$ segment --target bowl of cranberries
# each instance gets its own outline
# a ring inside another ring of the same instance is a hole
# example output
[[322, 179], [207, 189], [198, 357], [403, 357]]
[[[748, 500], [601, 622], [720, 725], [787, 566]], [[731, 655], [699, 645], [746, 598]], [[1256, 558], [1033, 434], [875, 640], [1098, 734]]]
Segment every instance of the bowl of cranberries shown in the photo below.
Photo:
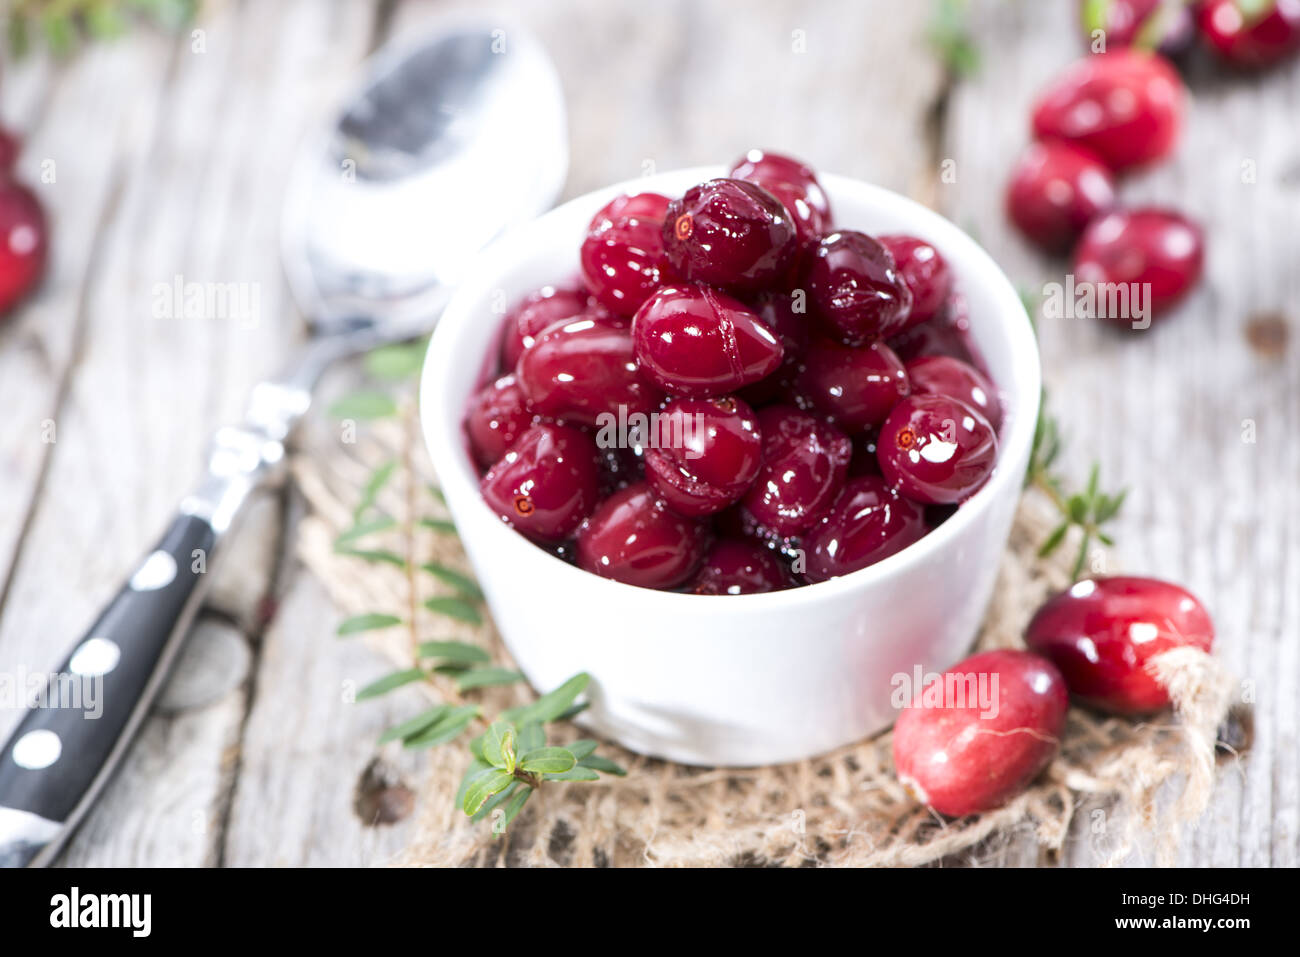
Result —
[[752, 765], [800, 759], [861, 738], [893, 723], [898, 675], [940, 670], [959, 659], [972, 642], [990, 596], [1027, 464], [1040, 399], [1039, 361], [1032, 329], [1015, 289], [988, 255], [956, 226], [915, 202], [866, 182], [816, 173], [798, 160], [754, 150], [730, 167], [689, 169], [644, 177], [581, 196], [502, 238], [479, 258], [449, 304], [431, 341], [420, 396], [425, 434], [452, 514], [505, 643], [534, 686], [547, 691], [581, 670], [593, 676], [586, 725], [634, 750], [691, 764]]

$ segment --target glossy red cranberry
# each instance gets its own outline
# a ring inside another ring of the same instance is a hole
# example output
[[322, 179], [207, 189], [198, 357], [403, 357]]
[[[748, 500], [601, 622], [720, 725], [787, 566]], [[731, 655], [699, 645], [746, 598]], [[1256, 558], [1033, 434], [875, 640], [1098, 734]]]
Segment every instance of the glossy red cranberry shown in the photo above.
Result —
[[517, 381], [532, 410], [536, 413], [586, 425], [596, 425], [602, 413], [648, 413], [657, 408], [662, 398], [659, 388], [642, 376], [636, 362], [630, 330], [589, 318], [581, 318], [548, 328], [520, 358], [516, 371]]
[[606, 223], [588, 234], [580, 250], [580, 265], [585, 284], [595, 298], [608, 309], [618, 315], [631, 316], [662, 281], [663, 250], [659, 224], [653, 221], [624, 216]]
[[905, 497], [927, 504], [951, 504], [963, 501], [979, 489], [991, 474], [996, 463], [998, 444], [994, 429], [981, 414], [957, 399], [938, 395], [913, 395], [901, 401], [889, 415], [880, 430], [878, 456], [885, 479]]
[[677, 398], [671, 401], [659, 412], [657, 429], [644, 453], [647, 479], [671, 508], [684, 515], [698, 517], [718, 512], [737, 501], [749, 488], [758, 472], [762, 458], [762, 442], [756, 415], [747, 403], [734, 396], [712, 399]]
[[952, 818], [995, 809], [1025, 789], [1045, 768], [1057, 752], [1066, 721], [1068, 695], [1064, 681], [1052, 662], [1022, 650], [997, 650], [974, 655], [929, 682], [899, 716], [893, 734], [893, 756], [898, 779], [917, 800]]
[[646, 376], [673, 394], [702, 397], [731, 393], [776, 371], [782, 363], [783, 347], [771, 330], [740, 301], [703, 284], [685, 284], [660, 287], [645, 303], [633, 319], [632, 332], [637, 360]]
[[795, 380], [795, 389], [817, 409], [833, 419], [837, 425], [849, 432], [880, 425], [896, 404], [909, 393], [908, 377], [903, 364], [891, 348], [882, 342], [873, 342], [861, 347], [850, 347], [826, 338], [816, 338], [809, 344], [804, 357], [803, 367]]
[[877, 240], [863, 233], [852, 231], [839, 231], [823, 237], [811, 251], [805, 277], [807, 288], [819, 316], [830, 333], [847, 344], [858, 345], [876, 338], [887, 338], [906, 328], [912, 303], [912, 296], [889, 251]]
[[951, 271], [946, 261], [933, 245], [916, 237], [904, 235], [885, 235], [877, 238], [887, 248], [893, 257], [898, 271], [912, 295], [912, 303], [904, 329], [932, 320], [946, 305], [952, 290]]
[[1063, 673], [1070, 692], [1098, 709], [1119, 714], [1143, 714], [1163, 709], [1171, 703], [1168, 692], [1152, 668], [1152, 659], [1165, 652], [1189, 646], [1209, 653], [1215, 633], [1209, 614], [1195, 597], [1177, 585], [1149, 578], [1117, 577], [1082, 581], [1047, 602], [1032, 619], [1025, 634], [1026, 645], [1051, 659]]
[[552, 325], [581, 316], [586, 312], [591, 301], [585, 290], [547, 286], [526, 297], [507, 314], [502, 343], [502, 362], [505, 370], [513, 370], [524, 350], [532, 345], [537, 335]]
[[947, 356], [931, 356], [917, 359], [907, 364], [906, 369], [912, 393], [947, 396], [960, 400], [982, 414], [995, 431], [1000, 431], [1003, 418], [1000, 399], [996, 388], [984, 374], [968, 363]]
[[666, 261], [681, 278], [723, 287], [738, 292], [756, 290], [773, 282], [788, 270], [796, 251], [795, 228], [783, 204], [756, 184], [737, 179], [715, 179], [693, 187], [670, 205], [663, 223], [662, 238]]
[[672, 512], [647, 483], [639, 483], [615, 493], [599, 505], [580, 530], [575, 547], [578, 565], [587, 571], [628, 584], [650, 588], [669, 589], [685, 583], [695, 572], [703, 560], [708, 542], [708, 525]]
[[589, 232], [596, 232], [611, 225], [616, 221], [628, 217], [643, 221], [661, 225], [664, 219], [671, 199], [658, 193], [646, 192], [635, 194], [626, 194], [616, 197], [599, 210], [593, 217], [589, 225]]
[[1046, 142], [1030, 144], [1017, 163], [1007, 188], [1006, 205], [1009, 218], [1025, 236], [1048, 253], [1063, 253], [1069, 249], [1091, 220], [1115, 203], [1115, 188], [1113, 176], [1109, 168], [1090, 150], [1066, 141], [1050, 140]]
[[923, 356], [944, 355], [960, 359], [978, 367], [983, 367], [976, 357], [976, 352], [971, 339], [969, 311], [965, 299], [959, 294], [955, 294], [945, 308], [935, 319], [917, 326], [910, 327], [902, 333], [889, 339], [888, 344], [905, 363]]
[[761, 593], [783, 590], [793, 585], [793, 580], [783, 561], [771, 550], [756, 542], [742, 539], [721, 539], [710, 548], [688, 590], [700, 595], [735, 595]]
[[1247, 3], [1242, 0], [1207, 0], [1199, 7], [1198, 22], [1201, 34], [1223, 59], [1235, 65], [1247, 67], [1263, 67], [1282, 60], [1300, 49], [1300, 2], [1296, 0], [1265, 0]]
[[465, 426], [474, 458], [481, 468], [488, 468], [502, 457], [519, 437], [533, 424], [534, 415], [527, 407], [526, 400], [513, 374], [508, 374], [483, 387], [470, 401], [465, 420]]
[[811, 242], [831, 228], [832, 220], [829, 202], [812, 169], [799, 161], [779, 154], [753, 149], [734, 165], [729, 173], [730, 177], [755, 183], [768, 191], [784, 205], [795, 225], [800, 243]]
[[1117, 50], [1088, 56], [1072, 65], [1049, 87], [1033, 108], [1033, 130], [1039, 139], [1062, 138], [1083, 146], [1097, 154], [1114, 171], [1157, 160], [1173, 150], [1181, 128], [1186, 90], [1176, 71], [1158, 55], [1132, 50]]
[[40, 280], [45, 270], [48, 244], [46, 220], [42, 206], [34, 194], [26, 186], [0, 175], [0, 316], [4, 316], [33, 290]]
[[[1096, 298], [1102, 318], [1121, 323], [1129, 323], [1139, 316], [1133, 302], [1133, 283], [1145, 301], [1148, 283], [1150, 318], [1159, 317], [1184, 297], [1201, 278], [1204, 258], [1203, 235], [1200, 226], [1178, 213], [1164, 209], [1145, 208], [1133, 210], [1118, 210], [1099, 218], [1089, 225], [1075, 250], [1073, 269], [1076, 281], [1080, 283], [1129, 285], [1130, 294], [1126, 297], [1111, 297], [1100, 288]], [[1129, 300], [1128, 315], [1116, 315], [1104, 310], [1113, 298], [1118, 306]]]
[[1178, 56], [1187, 50], [1195, 33], [1194, 23], [1187, 0], [1079, 0], [1080, 11], [1085, 40], [1092, 49], [1098, 36], [1104, 37], [1105, 49], [1112, 50], [1130, 47], [1159, 52], [1167, 56]]
[[852, 454], [852, 443], [843, 432], [813, 415], [788, 406], [773, 405], [760, 410], [758, 415], [763, 441], [763, 464], [752, 486], [743, 499], [744, 508], [757, 523], [779, 536], [797, 535], [809, 527], [831, 503], [844, 484]]
[[528, 537], [540, 542], [558, 542], [570, 537], [596, 505], [600, 478], [599, 452], [592, 437], [578, 428], [540, 422], [529, 428], [482, 478], [480, 487], [485, 501], [504, 521]]
[[755, 406], [773, 401], [782, 395], [783, 389], [797, 374], [809, 340], [809, 326], [807, 312], [795, 312], [796, 301], [790, 294], [782, 292], [764, 292], [754, 300], [754, 312], [782, 344], [783, 356], [781, 365], [774, 373], [744, 388], [740, 396]]
[[866, 476], [849, 480], [828, 511], [804, 534], [803, 543], [806, 556], [805, 579], [818, 582], [845, 575], [881, 561], [920, 539], [927, 531], [923, 507], [898, 496], [880, 477]]

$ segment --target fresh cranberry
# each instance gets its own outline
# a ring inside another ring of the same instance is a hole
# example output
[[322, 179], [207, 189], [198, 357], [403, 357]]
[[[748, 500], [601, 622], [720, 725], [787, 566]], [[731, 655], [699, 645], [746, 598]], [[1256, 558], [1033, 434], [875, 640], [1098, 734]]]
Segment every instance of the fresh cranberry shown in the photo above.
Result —
[[538, 335], [548, 327], [582, 315], [588, 308], [591, 299], [584, 290], [547, 286], [529, 295], [507, 314], [502, 344], [502, 355], [503, 367], [507, 370], [513, 370], [524, 350], [532, 345]]
[[588, 434], [574, 427], [540, 422], [529, 428], [481, 479], [481, 491], [486, 502], [507, 523], [528, 537], [541, 542], [559, 542], [571, 536], [596, 505], [600, 478], [599, 453], [594, 441]]
[[1022, 650], [997, 650], [973, 655], [930, 682], [900, 715], [893, 731], [893, 757], [899, 780], [919, 801], [952, 818], [994, 809], [1024, 790], [1045, 768], [1057, 752], [1066, 721], [1068, 695], [1063, 678], [1050, 661]]
[[889, 339], [888, 344], [905, 363], [923, 356], [944, 355], [960, 359], [973, 365], [980, 366], [971, 340], [969, 309], [963, 296], [955, 294], [946, 307], [935, 319], [921, 325], [910, 327], [902, 333]]
[[881, 478], [866, 476], [849, 480], [828, 511], [803, 537], [806, 560], [804, 575], [810, 582], [818, 582], [845, 575], [881, 561], [921, 539], [927, 532], [923, 507], [898, 496]]
[[1145, 50], [1155, 50], [1167, 56], [1176, 56], [1186, 51], [1195, 33], [1194, 23], [1187, 0], [1080, 0], [1081, 18], [1086, 42], [1092, 45], [1098, 35], [1104, 37], [1105, 49], [1135, 47]]
[[755, 290], [774, 281], [788, 269], [796, 250], [795, 228], [783, 204], [755, 183], [732, 179], [714, 179], [689, 189], [682, 198], [670, 205], [662, 227], [662, 242], [668, 264], [680, 277], [738, 291]]
[[796, 535], [808, 528], [829, 505], [844, 485], [852, 452], [851, 441], [842, 431], [812, 415], [788, 406], [773, 405], [760, 410], [758, 416], [763, 442], [763, 464], [753, 484], [743, 500], [744, 507], [757, 523], [780, 536]]
[[1173, 68], [1159, 56], [1134, 50], [1118, 50], [1085, 57], [1068, 68], [1034, 105], [1033, 128], [1038, 139], [1063, 138], [1093, 150], [1114, 171], [1156, 160], [1172, 152], [1181, 128], [1185, 94], [1181, 79]]
[[979, 489], [991, 474], [996, 463], [998, 444], [994, 429], [981, 414], [968, 405], [952, 397], [922, 394], [911, 396], [901, 401], [888, 416], [880, 431], [878, 455], [884, 478], [905, 497], [928, 504], [950, 504], [962, 501]]
[[[1160, 316], [1184, 297], [1198, 281], [1202, 273], [1204, 255], [1202, 230], [1197, 224], [1174, 211], [1152, 208], [1117, 210], [1096, 220], [1088, 227], [1075, 251], [1073, 270], [1078, 283], [1105, 284], [1097, 290], [1096, 302], [1102, 318], [1117, 322], [1129, 322], [1139, 314], [1133, 302], [1135, 294], [1142, 298], [1151, 318]], [[1113, 298], [1118, 303], [1129, 302], [1128, 315], [1113, 314], [1105, 308]], [[1113, 297], [1108, 294], [1111, 286], [1128, 286], [1129, 296]]]
[[735, 595], [771, 592], [790, 588], [793, 582], [785, 564], [770, 550], [756, 542], [740, 539], [721, 539], [710, 548], [698, 572], [688, 588], [692, 593], [704, 595]]
[[800, 243], [811, 242], [831, 228], [832, 219], [829, 202], [812, 169], [799, 161], [779, 154], [753, 149], [734, 165], [728, 175], [733, 178], [752, 182], [766, 189], [784, 205], [795, 225]]
[[796, 390], [848, 432], [880, 425], [895, 405], [909, 393], [908, 376], [902, 362], [887, 344], [875, 341], [857, 349], [826, 338], [815, 338], [805, 352], [803, 367], [795, 381]]
[[1152, 659], [1163, 653], [1188, 646], [1209, 653], [1214, 637], [1213, 623], [1201, 603], [1183, 588], [1160, 580], [1132, 577], [1117, 577], [1082, 581], [1047, 602], [1032, 619], [1025, 634], [1026, 645], [1051, 659], [1063, 674], [1071, 693], [1102, 710], [1125, 715], [1149, 713], [1169, 706], [1169, 693], [1152, 669]]
[[47, 257], [47, 223], [42, 207], [34, 194], [21, 184], [0, 176], [0, 318], [31, 292], [43, 275]]
[[846, 344], [855, 345], [896, 334], [906, 328], [913, 298], [888, 249], [877, 240], [863, 233], [852, 231], [839, 231], [823, 237], [812, 250], [805, 281], [819, 315], [832, 333]]
[[689, 396], [702, 397], [727, 394], [771, 374], [781, 365], [783, 352], [780, 341], [764, 323], [740, 301], [700, 283], [663, 286], [648, 299], [633, 319], [632, 333], [637, 359], [646, 375], [669, 392]]
[[1006, 209], [1011, 220], [1027, 238], [1051, 254], [1066, 252], [1093, 218], [1111, 206], [1115, 200], [1115, 187], [1112, 173], [1099, 157], [1086, 148], [1064, 141], [1050, 140], [1046, 142], [1030, 144], [1017, 163], [1007, 188]]
[[471, 399], [466, 416], [466, 428], [474, 458], [481, 468], [489, 467], [503, 456], [518, 437], [532, 425], [534, 417], [513, 374], [507, 374], [488, 384]]
[[577, 538], [576, 556], [579, 566], [589, 572], [628, 584], [651, 588], [668, 589], [681, 585], [693, 575], [703, 560], [708, 540], [707, 524], [684, 517], [669, 509], [648, 484], [638, 483], [615, 493], [599, 505], [582, 527]]
[[738, 398], [729, 396], [715, 399], [678, 398], [669, 402], [658, 414], [659, 429], [644, 453], [647, 479], [671, 508], [684, 515], [697, 517], [717, 512], [738, 501], [749, 488], [758, 472], [762, 458], [762, 442], [756, 415], [750, 406]]
[[647, 192], [635, 194], [627, 194], [621, 195], [610, 201], [595, 214], [589, 224], [589, 232], [596, 232], [611, 225], [617, 220], [628, 217], [661, 225], [665, 217], [671, 200], [667, 197], [656, 193]]
[[534, 413], [594, 426], [602, 413], [648, 413], [656, 409], [662, 397], [658, 389], [642, 376], [636, 362], [631, 330], [588, 318], [581, 318], [548, 328], [520, 358], [516, 372], [518, 383]]
[[608, 222], [588, 234], [580, 250], [580, 265], [585, 284], [595, 298], [605, 307], [618, 315], [631, 316], [662, 281], [663, 251], [659, 223], [625, 216]]
[[1206, 0], [1199, 9], [1199, 27], [1202, 35], [1223, 59], [1235, 65], [1249, 67], [1264, 67], [1285, 58], [1300, 48], [1300, 0], [1279, 0], [1245, 3], [1240, 0]]
[[893, 257], [898, 271], [912, 295], [912, 303], [904, 329], [932, 320], [943, 309], [949, 298], [952, 287], [951, 271], [946, 261], [933, 245], [916, 237], [904, 235], [889, 235], [878, 237], [880, 243], [886, 247]]
[[912, 393], [948, 396], [955, 398], [972, 407], [986, 418], [995, 431], [1000, 431], [1003, 416], [998, 394], [992, 382], [981, 372], [968, 363], [946, 356], [931, 356], [917, 359], [907, 364], [906, 369]]

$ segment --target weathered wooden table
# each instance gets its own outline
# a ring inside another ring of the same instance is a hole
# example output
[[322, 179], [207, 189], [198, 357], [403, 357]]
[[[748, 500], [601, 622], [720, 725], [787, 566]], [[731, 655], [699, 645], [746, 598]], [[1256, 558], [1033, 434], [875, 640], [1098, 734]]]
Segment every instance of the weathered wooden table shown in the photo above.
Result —
[[[646, 169], [725, 161], [753, 144], [790, 151], [825, 169], [868, 179], [924, 200], [976, 234], [1016, 281], [1033, 291], [1062, 272], [1012, 235], [1001, 213], [1001, 184], [1026, 135], [1028, 102], [1045, 81], [1081, 50], [1070, 0], [976, 0], [973, 21], [984, 64], [972, 78], [952, 80], [924, 44], [927, 3], [683, 0], [661, 5], [571, 0], [538, 3], [209, 0], [192, 33], [172, 38], [142, 30], [58, 67], [38, 58], [4, 68], [3, 117], [29, 134], [21, 169], [54, 217], [53, 266], [42, 294], [0, 333], [0, 669], [50, 669], [155, 535], [197, 471], [209, 430], [237, 416], [249, 384], [277, 364], [303, 332], [278, 270], [276, 227], [290, 159], [300, 138], [375, 46], [450, 8], [501, 10], [536, 29], [559, 63], [571, 111], [570, 196]], [[1077, 475], [1096, 457], [1108, 483], [1133, 489], [1116, 533], [1124, 567], [1186, 582], [1216, 612], [1222, 653], [1256, 703], [1255, 740], [1247, 761], [1222, 776], [1211, 811], [1181, 851], [1187, 865], [1297, 865], [1300, 843], [1300, 348], [1289, 338], [1300, 299], [1300, 61], [1256, 79], [1196, 74], [1191, 115], [1176, 159], [1124, 184], [1125, 197], [1173, 202], [1206, 222], [1210, 247], [1207, 281], [1172, 321], [1141, 335], [1113, 335], [1086, 320], [1043, 321], [1040, 334], [1051, 401], [1069, 435], [1066, 466]], [[360, 645], [332, 641], [336, 617], [320, 587], [291, 557], [297, 500], [292, 490], [258, 505], [193, 636], [191, 655], [118, 777], [63, 856], [67, 864], [296, 865], [384, 863], [405, 843], [411, 822], [368, 828], [353, 810], [353, 789], [390, 714], [343, 703], [342, 683], [371, 679], [387, 665]], [[255, 316], [160, 314], [158, 286], [182, 282], [239, 283], [256, 297]], [[1000, 860], [1035, 863], [1032, 844], [1010, 843]], [[1089, 863], [1089, 841], [1080, 837], [1067, 862]], [[1, 711], [0, 734], [7, 734], [18, 713]]]

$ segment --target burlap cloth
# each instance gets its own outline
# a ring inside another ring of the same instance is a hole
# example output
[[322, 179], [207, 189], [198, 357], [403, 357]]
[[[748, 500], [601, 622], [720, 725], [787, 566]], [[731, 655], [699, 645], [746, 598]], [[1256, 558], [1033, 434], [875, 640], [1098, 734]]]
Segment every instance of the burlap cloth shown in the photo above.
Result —
[[[1207, 808], [1216, 772], [1216, 754], [1232, 750], [1218, 732], [1233, 709], [1234, 682], [1213, 659], [1191, 649], [1172, 653], [1160, 661], [1178, 706], [1176, 712], [1141, 722], [1104, 717], [1073, 707], [1060, 754], [1034, 786], [1000, 810], [956, 821], [946, 820], [913, 801], [894, 779], [889, 732], [813, 760], [749, 770], [689, 768], [602, 746], [601, 751], [628, 767], [627, 778], [604, 777], [601, 783], [554, 783], [543, 786], [503, 838], [494, 838], [487, 822], [472, 823], [455, 805], [455, 795], [469, 756], [462, 742], [441, 747], [418, 788], [416, 837], [398, 863], [410, 865], [673, 866], [707, 865], [890, 866], [991, 861], [1003, 846], [1032, 836], [1043, 860], [1060, 860], [1068, 839], [1090, 844], [1082, 861], [1173, 863], [1181, 835]], [[383, 422], [352, 443], [330, 443], [330, 452], [297, 457], [293, 472], [311, 510], [301, 523], [298, 553], [346, 614], [388, 610], [400, 615], [408, 606], [408, 579], [400, 569], [335, 554], [333, 538], [352, 523], [352, 511], [374, 466], [394, 458], [411, 463], [423, 484], [434, 478], [410, 423]], [[977, 648], [1017, 647], [1031, 614], [1049, 595], [1069, 585], [1067, 547], [1057, 559], [1040, 560], [1035, 552], [1058, 518], [1049, 503], [1033, 492], [1022, 501]], [[475, 627], [429, 616], [421, 625], [421, 637], [457, 637], [493, 648], [501, 664], [510, 660], [492, 624]], [[420, 530], [415, 543], [419, 558], [469, 569], [456, 537]], [[401, 667], [410, 667], [410, 645], [400, 628], [366, 638]], [[406, 515], [414, 488], [398, 477], [384, 489], [377, 504], [392, 516]], [[488, 714], [532, 698], [521, 685], [482, 694]], [[441, 585], [421, 578], [422, 597], [438, 593]], [[425, 515], [437, 509], [425, 494], [416, 506]], [[386, 546], [401, 552], [401, 533], [393, 531]]]

